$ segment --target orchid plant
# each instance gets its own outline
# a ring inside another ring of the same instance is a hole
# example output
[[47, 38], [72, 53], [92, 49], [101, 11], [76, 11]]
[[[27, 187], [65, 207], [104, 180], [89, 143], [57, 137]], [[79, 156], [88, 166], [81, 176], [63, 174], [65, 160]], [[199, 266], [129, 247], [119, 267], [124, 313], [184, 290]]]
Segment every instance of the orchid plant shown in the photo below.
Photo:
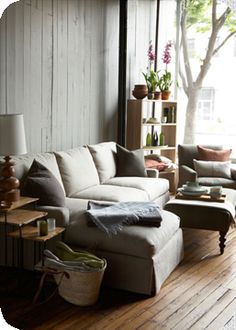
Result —
[[147, 56], [148, 54], [148, 62], [147, 73], [143, 73], [147, 86], [148, 90], [148, 92], [154, 92], [158, 86], [158, 76], [154, 69], [153, 65], [156, 58], [155, 52], [154, 52], [152, 43], [150, 40]]
[[[171, 49], [172, 45], [173, 45], [171, 41], [168, 41], [165, 47], [162, 59], [163, 62], [166, 66], [165, 71], [161, 77], [158, 76], [158, 74], [157, 75], [159, 79], [159, 83], [158, 84], [161, 91], [169, 91], [173, 81], [172, 80], [171, 71], [170, 73], [167, 69], [168, 64], [171, 62]], [[159, 73], [161, 71], [157, 72]]]

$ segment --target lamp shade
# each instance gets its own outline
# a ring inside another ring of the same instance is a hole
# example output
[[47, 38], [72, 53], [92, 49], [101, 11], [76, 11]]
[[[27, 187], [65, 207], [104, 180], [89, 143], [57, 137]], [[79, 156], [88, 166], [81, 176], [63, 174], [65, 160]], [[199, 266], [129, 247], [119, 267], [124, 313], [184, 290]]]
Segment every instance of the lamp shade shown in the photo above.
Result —
[[27, 152], [26, 145], [25, 134], [23, 114], [5, 114], [0, 116], [0, 155], [3, 156], [10, 155], [8, 156], [14, 155], [18, 155], [23, 154]]

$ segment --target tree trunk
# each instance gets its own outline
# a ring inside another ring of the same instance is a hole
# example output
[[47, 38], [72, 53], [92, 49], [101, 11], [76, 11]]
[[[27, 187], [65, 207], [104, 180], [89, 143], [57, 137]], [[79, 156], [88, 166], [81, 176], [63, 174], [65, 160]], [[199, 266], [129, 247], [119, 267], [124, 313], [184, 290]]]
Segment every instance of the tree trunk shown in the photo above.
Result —
[[197, 110], [198, 100], [200, 88], [193, 88], [189, 93], [188, 101], [186, 109], [186, 118], [185, 122], [184, 139], [184, 143], [187, 144], [195, 144], [195, 134], [196, 128]]

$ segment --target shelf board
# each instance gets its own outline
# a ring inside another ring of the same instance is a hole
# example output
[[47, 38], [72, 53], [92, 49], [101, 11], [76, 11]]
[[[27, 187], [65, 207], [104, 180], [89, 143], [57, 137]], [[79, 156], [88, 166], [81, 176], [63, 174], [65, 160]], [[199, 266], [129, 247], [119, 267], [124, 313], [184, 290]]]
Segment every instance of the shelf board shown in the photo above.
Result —
[[[66, 229], [62, 227], [56, 227], [55, 230], [49, 232], [47, 235], [43, 236], [39, 236], [38, 233], [38, 228], [35, 226], [31, 226], [29, 225], [22, 228], [22, 238], [28, 240], [43, 242], [48, 240], [58, 235], [64, 231]], [[8, 236], [15, 238], [20, 238], [20, 235], [19, 230], [16, 230], [16, 231], [9, 233], [8, 232]]]
[[158, 122], [160, 123], [142, 123], [143, 126], [176, 126], [176, 123], [164, 123]]
[[174, 150], [177, 148], [173, 146], [163, 145], [165, 146], [143, 146], [142, 149], [145, 150], [160, 150], [164, 149], [169, 150]]
[[39, 199], [40, 198], [35, 198], [23, 196], [21, 196], [19, 200], [20, 201], [13, 202], [11, 206], [8, 208], [0, 207], [0, 211], [7, 212], [14, 210], [14, 209], [19, 208], [28, 204], [30, 204], [38, 201]]
[[[9, 224], [21, 226], [32, 222], [38, 219], [45, 217], [47, 214], [47, 212], [38, 211], [34, 210], [22, 209], [16, 209], [9, 212], [7, 214], [7, 224]], [[2, 215], [0, 217], [0, 223], [4, 223], [5, 221], [5, 217], [6, 216]]]

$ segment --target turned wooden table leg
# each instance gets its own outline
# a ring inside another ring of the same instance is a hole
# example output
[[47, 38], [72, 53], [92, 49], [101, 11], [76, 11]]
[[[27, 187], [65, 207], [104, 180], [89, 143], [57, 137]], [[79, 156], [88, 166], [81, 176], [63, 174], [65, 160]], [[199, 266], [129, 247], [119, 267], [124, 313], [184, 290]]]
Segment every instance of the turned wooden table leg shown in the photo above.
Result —
[[219, 238], [220, 244], [219, 242], [220, 251], [221, 256], [224, 252], [226, 237], [225, 239], [226, 233], [227, 232], [220, 232], [220, 236]]

